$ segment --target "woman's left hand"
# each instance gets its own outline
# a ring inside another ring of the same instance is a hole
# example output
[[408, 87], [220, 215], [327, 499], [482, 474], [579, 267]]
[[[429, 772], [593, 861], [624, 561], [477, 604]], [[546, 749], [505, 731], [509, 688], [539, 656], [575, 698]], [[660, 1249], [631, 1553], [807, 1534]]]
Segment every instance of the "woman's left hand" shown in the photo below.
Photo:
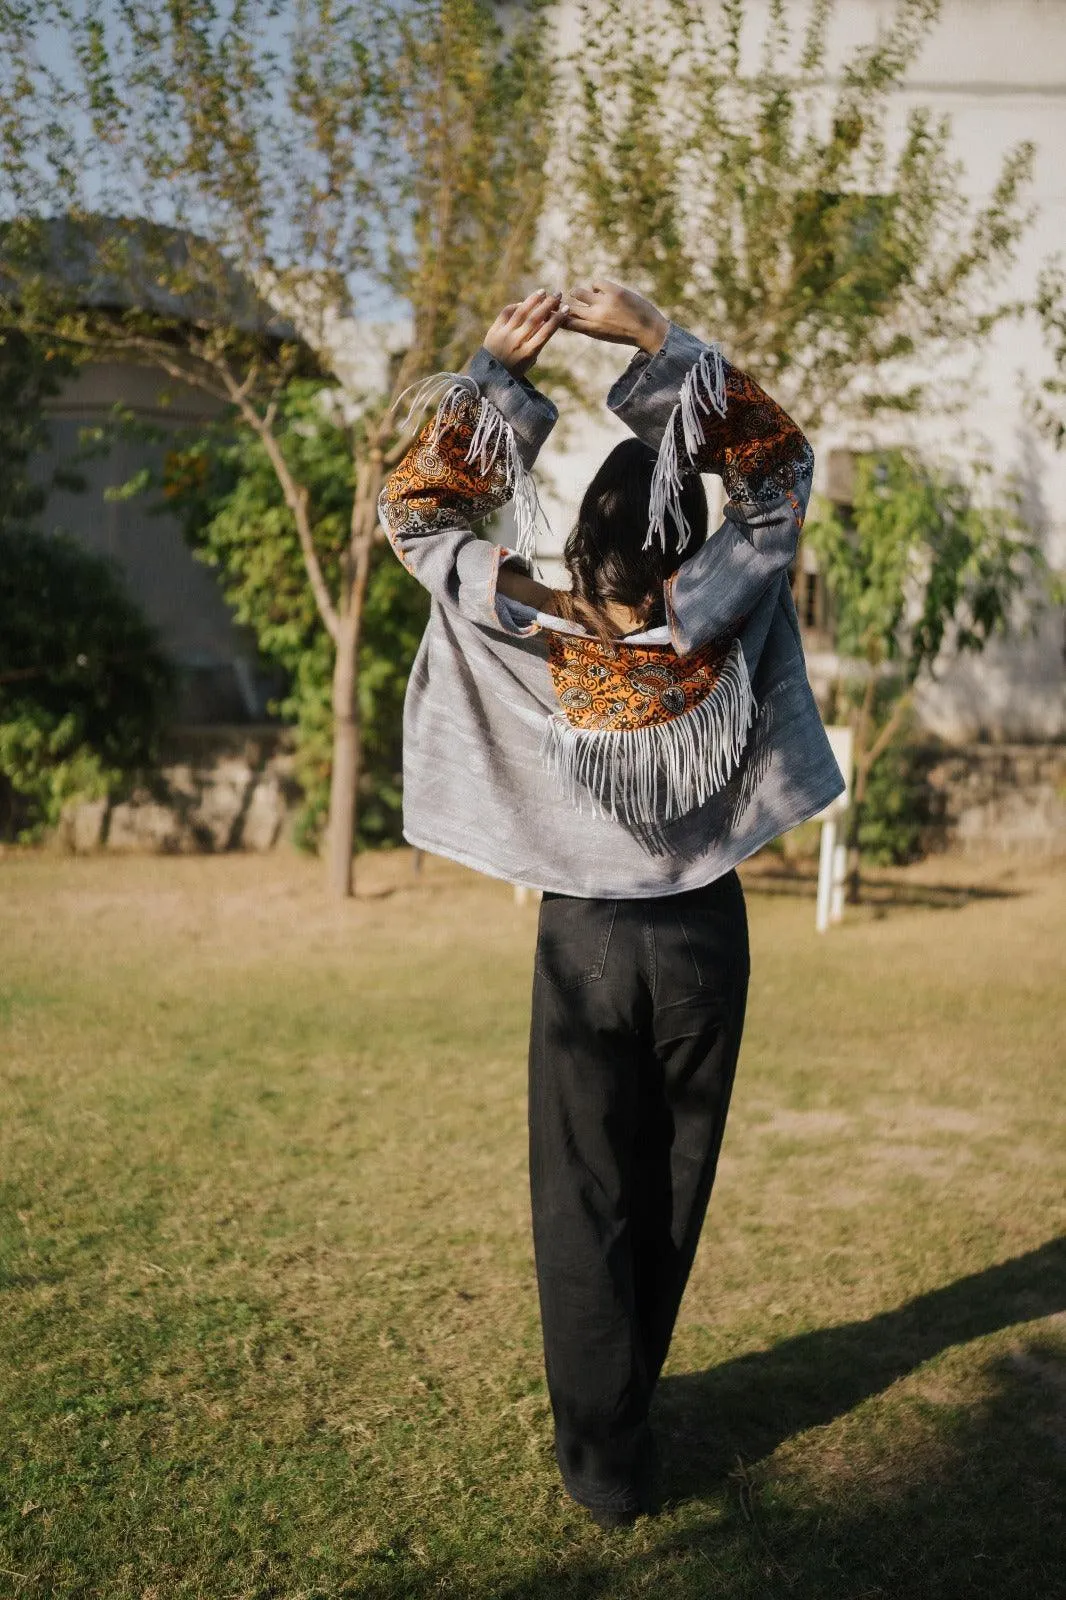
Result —
[[505, 306], [489, 329], [484, 341], [484, 348], [513, 375], [522, 376], [532, 367], [543, 348], [569, 314], [569, 309], [558, 292], [550, 293], [542, 289], [528, 296], [524, 301]]
[[670, 325], [667, 319], [650, 300], [634, 291], [605, 278], [581, 287], [575, 287], [570, 296], [571, 310], [565, 324], [567, 328], [601, 341], [636, 346], [651, 357], [660, 349], [669, 332]]

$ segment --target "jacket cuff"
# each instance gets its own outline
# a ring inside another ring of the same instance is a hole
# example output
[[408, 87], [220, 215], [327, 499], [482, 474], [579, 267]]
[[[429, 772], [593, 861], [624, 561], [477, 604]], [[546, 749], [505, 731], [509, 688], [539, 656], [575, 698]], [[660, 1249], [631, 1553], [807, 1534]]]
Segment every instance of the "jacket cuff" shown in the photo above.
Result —
[[558, 407], [524, 378], [513, 375], [482, 346], [468, 365], [467, 373], [477, 384], [482, 395], [495, 405], [513, 430], [518, 440], [533, 456], [540, 449], [558, 419]]
[[638, 436], [657, 447], [679, 397], [681, 386], [688, 372], [708, 347], [704, 342], [672, 322], [666, 340], [653, 357], [639, 351], [609, 391], [606, 404]]

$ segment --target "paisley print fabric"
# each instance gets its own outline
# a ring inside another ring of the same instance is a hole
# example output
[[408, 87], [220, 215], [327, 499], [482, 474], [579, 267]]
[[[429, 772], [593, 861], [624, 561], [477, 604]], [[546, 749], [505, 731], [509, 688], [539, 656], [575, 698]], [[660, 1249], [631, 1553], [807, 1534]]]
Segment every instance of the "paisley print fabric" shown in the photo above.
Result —
[[510, 498], [511, 487], [504, 459], [498, 456], [484, 471], [479, 462], [466, 460], [477, 422], [480, 402], [474, 395], [456, 401], [446, 428], [439, 428], [436, 417], [425, 425], [411, 449], [387, 479], [380, 501], [380, 511], [390, 533], [432, 527], [444, 518], [450, 527], [459, 519], [474, 523], [498, 509]]
[[630, 732], [676, 718], [698, 706], [716, 687], [732, 644], [731, 638], [715, 641], [682, 658], [669, 646], [640, 647], [621, 643], [616, 644], [553, 632], [549, 637], [549, 668], [559, 706], [571, 728]]
[[[729, 498], [752, 502], [789, 494], [799, 520], [802, 509], [795, 491], [798, 484], [808, 482], [813, 465], [813, 451], [801, 431], [783, 409], [750, 376], [724, 361], [725, 418], [710, 411], [701, 420], [704, 442], [691, 463], [697, 471], [720, 473]], [[679, 451], [684, 449], [682, 419], [678, 415], [673, 422]]]

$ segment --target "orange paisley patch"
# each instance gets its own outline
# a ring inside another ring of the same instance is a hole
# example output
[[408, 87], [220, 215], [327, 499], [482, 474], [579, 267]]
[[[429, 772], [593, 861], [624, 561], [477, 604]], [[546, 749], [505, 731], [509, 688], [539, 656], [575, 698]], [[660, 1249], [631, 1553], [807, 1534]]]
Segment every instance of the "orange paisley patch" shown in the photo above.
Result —
[[476, 521], [507, 502], [511, 492], [503, 462], [497, 460], [485, 471], [465, 458], [473, 437], [478, 411], [478, 400], [464, 396], [448, 426], [434, 440], [435, 420], [426, 423], [415, 443], [385, 482], [382, 505], [391, 528], [398, 532], [412, 526], [419, 528], [445, 507], [449, 515]]
[[551, 631], [549, 635], [549, 669], [560, 706], [570, 726], [585, 730], [631, 731], [672, 720], [701, 703], [714, 690], [733, 641], [728, 638], [711, 642], [699, 650], [680, 658], [669, 645], [644, 647], [610, 643]]
[[[798, 517], [800, 503], [794, 491], [797, 480], [808, 480], [814, 463], [810, 445], [794, 421], [774, 402], [750, 376], [725, 362], [724, 366], [726, 413], [724, 419], [712, 411], [700, 418], [704, 442], [692, 463], [700, 471], [719, 471], [730, 499], [757, 500], [787, 494]], [[679, 461], [688, 458], [680, 414], [674, 420]]]

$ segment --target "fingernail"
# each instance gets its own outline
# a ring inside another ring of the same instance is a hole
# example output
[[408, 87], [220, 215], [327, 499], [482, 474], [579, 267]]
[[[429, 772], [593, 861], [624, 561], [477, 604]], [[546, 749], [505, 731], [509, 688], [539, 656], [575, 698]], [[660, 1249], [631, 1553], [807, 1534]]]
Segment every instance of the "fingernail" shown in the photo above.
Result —
[[569, 304], [562, 304], [559, 309], [561, 314], [569, 314], [570, 310]]

